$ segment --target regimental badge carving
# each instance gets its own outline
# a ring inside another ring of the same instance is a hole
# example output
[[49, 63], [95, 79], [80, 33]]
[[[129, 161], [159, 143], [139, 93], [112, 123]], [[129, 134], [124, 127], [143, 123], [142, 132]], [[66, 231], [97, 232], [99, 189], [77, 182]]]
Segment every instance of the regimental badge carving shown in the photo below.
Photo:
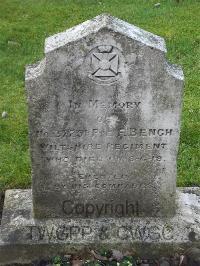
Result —
[[111, 83], [115, 81], [120, 77], [121, 73], [120, 66], [121, 68], [121, 55], [120, 51], [116, 47], [109, 45], [102, 45], [93, 49], [90, 53], [90, 60], [89, 65], [90, 63], [90, 69], [89, 78], [90, 78], [99, 83]]

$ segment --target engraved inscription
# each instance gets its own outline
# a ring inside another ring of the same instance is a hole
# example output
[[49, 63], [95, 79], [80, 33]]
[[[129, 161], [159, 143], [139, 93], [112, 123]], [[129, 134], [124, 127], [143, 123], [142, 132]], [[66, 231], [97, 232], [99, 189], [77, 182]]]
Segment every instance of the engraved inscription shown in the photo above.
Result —
[[90, 137], [100, 137], [98, 136], [107, 137], [120, 137], [120, 139], [123, 137], [134, 137], [132, 138], [141, 137], [171, 136], [173, 135], [173, 129], [159, 128], [158, 129], [154, 128], [147, 129], [145, 128], [120, 128], [117, 130], [110, 130], [102, 127], [101, 129], [97, 128], [87, 129], [89, 130], [78, 128], [70, 128], [59, 130], [59, 129], [55, 131], [39, 130], [36, 131], [36, 135], [37, 137], [68, 138], [79, 138], [87, 136]]
[[105, 162], [105, 160], [108, 162], [112, 163], [116, 162], [119, 163], [128, 162], [133, 163], [138, 161], [139, 162], [151, 161], [152, 162], [161, 161], [162, 159], [163, 158], [159, 155], [139, 155], [141, 154], [134, 156], [126, 156], [128, 157], [120, 156], [71, 156], [73, 155], [65, 156], [61, 156], [57, 157], [55, 156], [41, 157], [44, 161], [48, 162], [65, 163], [69, 163], [72, 159], [74, 162], [74, 166], [75, 164], [84, 163], [89, 163], [94, 164], [97, 162]]
[[50, 151], [54, 152], [59, 151], [73, 151], [82, 150], [89, 151], [108, 150], [118, 151], [125, 150], [123, 151], [143, 150], [162, 149], [166, 148], [167, 143], [155, 143], [151, 144], [145, 143], [136, 143], [132, 144], [120, 143], [121, 144], [115, 143], [116, 144], [110, 143], [101, 144], [99, 143], [77, 143], [73, 145], [69, 145], [62, 143], [59, 144], [55, 143], [41, 143], [39, 144], [38, 144], [43, 151]]
[[[85, 103], [85, 105], [89, 105], [87, 106], [92, 109], [106, 109], [104, 110], [113, 109], [132, 109], [139, 108], [141, 104], [141, 102], [139, 101], [126, 101], [122, 102], [115, 101], [111, 102], [107, 102], [97, 99], [90, 99], [89, 101]], [[69, 108], [73, 110], [80, 110], [81, 106], [82, 108], [84, 104], [83, 103], [79, 102], [76, 102], [72, 100], [69, 100]]]

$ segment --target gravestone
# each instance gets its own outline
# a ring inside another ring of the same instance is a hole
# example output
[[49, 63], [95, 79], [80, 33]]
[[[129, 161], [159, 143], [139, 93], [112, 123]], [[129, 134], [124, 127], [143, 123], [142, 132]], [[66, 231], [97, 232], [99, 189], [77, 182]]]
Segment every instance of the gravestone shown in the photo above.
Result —
[[28, 67], [26, 73], [26, 88], [28, 97], [29, 115], [30, 141], [32, 164], [32, 184], [34, 214], [36, 218], [73, 217], [110, 217], [133, 216], [169, 216], [175, 214], [176, 170], [176, 160], [179, 138], [183, 80], [182, 70], [168, 64], [165, 57], [166, 50], [164, 40], [157, 36], [146, 32], [129, 24], [109, 16], [101, 16], [69, 30], [46, 39], [45, 48], [45, 59], [37, 65]]
[[183, 81], [183, 74], [180, 68], [167, 62], [165, 42], [162, 38], [108, 15], [102, 15], [66, 31], [47, 38], [45, 44], [45, 58], [37, 64], [27, 67], [25, 80], [28, 103], [30, 148], [32, 168], [32, 190], [10, 190], [6, 191], [2, 221], [0, 231], [0, 265], [12, 263], [28, 263], [32, 260], [60, 254], [74, 253], [78, 250], [83, 252], [87, 248], [116, 248], [121, 250], [134, 249], [146, 256], [163, 255], [176, 251], [185, 246], [200, 246], [200, 188], [176, 188], [176, 161], [180, 131], [180, 121]]

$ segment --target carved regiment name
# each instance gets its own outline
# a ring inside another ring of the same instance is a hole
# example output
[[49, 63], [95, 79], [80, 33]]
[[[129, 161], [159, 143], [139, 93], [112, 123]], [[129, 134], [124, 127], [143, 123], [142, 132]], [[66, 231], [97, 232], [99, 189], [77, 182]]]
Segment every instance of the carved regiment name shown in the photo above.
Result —
[[82, 150], [89, 151], [96, 150], [94, 151], [102, 150], [106, 150], [121, 151], [121, 150], [125, 151], [144, 150], [161, 149], [165, 149], [167, 145], [167, 143], [155, 143], [151, 144], [145, 143], [129, 143], [131, 144], [123, 143], [107, 143], [103, 144], [97, 143], [86, 143], [88, 144], [81, 143], [77, 143], [73, 145], [69, 145], [64, 143], [59, 144], [51, 143], [46, 143], [42, 142], [44, 143], [39, 143], [41, 150], [46, 151], [73, 151]]

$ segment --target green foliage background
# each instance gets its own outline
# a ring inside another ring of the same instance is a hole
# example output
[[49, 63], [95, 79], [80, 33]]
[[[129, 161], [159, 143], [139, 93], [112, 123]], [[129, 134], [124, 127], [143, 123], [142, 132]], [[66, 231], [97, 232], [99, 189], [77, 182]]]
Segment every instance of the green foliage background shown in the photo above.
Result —
[[24, 86], [24, 75], [25, 65], [33, 63], [43, 58], [43, 49], [45, 37], [64, 30], [102, 13], [109, 13], [149, 31], [165, 38], [168, 50], [168, 59], [172, 62], [182, 66], [185, 74], [185, 85], [180, 148], [178, 159], [178, 186], [200, 186], [200, 154], [199, 150], [200, 134], [200, 77], [199, 73], [200, 59], [200, 2], [196, 0], [181, 0], [179, 4], [174, 0], [162, 0], [159, 9], [153, 6], [158, 1], [148, 0], [22, 0], [0, 0], [0, 113], [7, 111], [9, 115], [6, 119], [0, 118], [0, 190], [11, 188], [25, 188], [30, 186], [31, 182], [30, 164], [28, 144], [27, 110]]

